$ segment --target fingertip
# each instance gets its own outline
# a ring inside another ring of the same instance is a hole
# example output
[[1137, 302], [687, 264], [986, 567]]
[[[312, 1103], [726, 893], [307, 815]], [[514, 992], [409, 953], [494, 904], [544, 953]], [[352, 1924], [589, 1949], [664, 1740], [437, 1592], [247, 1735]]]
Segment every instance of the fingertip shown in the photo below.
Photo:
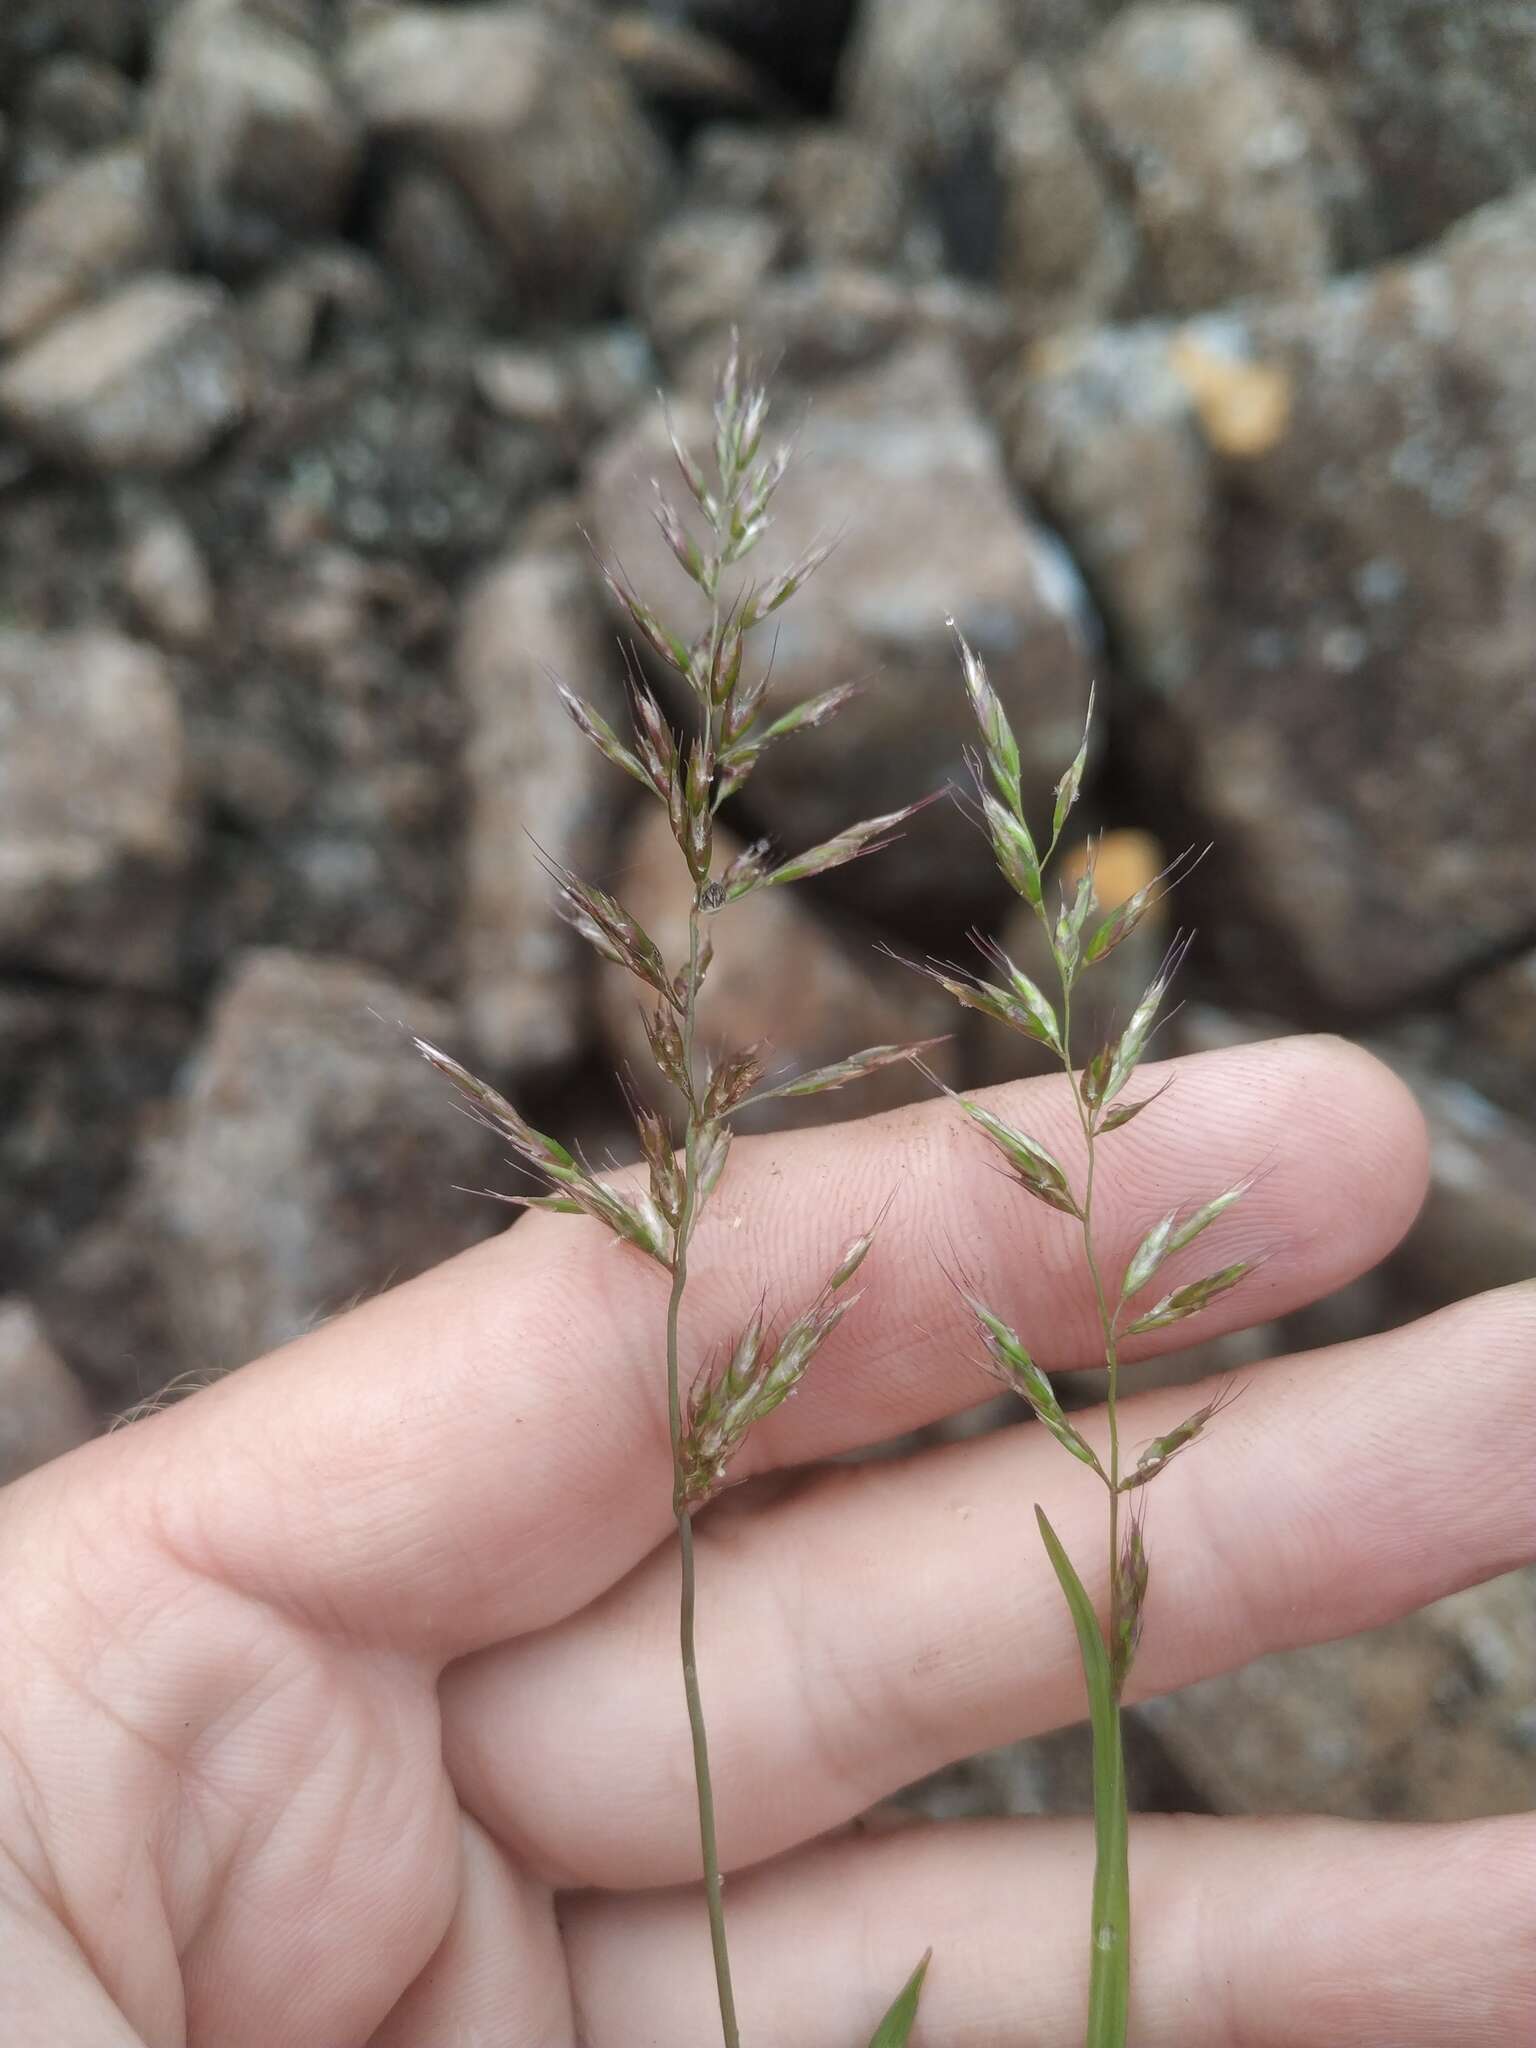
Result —
[[1305, 1077], [1315, 1074], [1324, 1085], [1333, 1120], [1329, 1132], [1328, 1170], [1344, 1173], [1354, 1198], [1369, 1202], [1378, 1242], [1375, 1258], [1385, 1257], [1407, 1234], [1422, 1207], [1429, 1186], [1430, 1134], [1424, 1110], [1404, 1074], [1372, 1050], [1337, 1033], [1318, 1033], [1287, 1042], [1297, 1049]]
[[1339, 1274], [1340, 1283], [1376, 1265], [1402, 1241], [1423, 1204], [1428, 1187], [1430, 1143], [1424, 1112], [1403, 1075], [1373, 1051], [1337, 1033], [1320, 1032], [1256, 1039], [1203, 1050], [1146, 1072], [1149, 1080], [1176, 1079], [1167, 1102], [1188, 1101], [1199, 1083], [1199, 1113], [1211, 1135], [1213, 1149], [1237, 1159], [1244, 1140], [1256, 1148], [1243, 1170], [1280, 1179], [1282, 1189], [1261, 1189], [1252, 1209], [1273, 1203], [1286, 1222], [1289, 1242], [1330, 1244], [1348, 1268]]

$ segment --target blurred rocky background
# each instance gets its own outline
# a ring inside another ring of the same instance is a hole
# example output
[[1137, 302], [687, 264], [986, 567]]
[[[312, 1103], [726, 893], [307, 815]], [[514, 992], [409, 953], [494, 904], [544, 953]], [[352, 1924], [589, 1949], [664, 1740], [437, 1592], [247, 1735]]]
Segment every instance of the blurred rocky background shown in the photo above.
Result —
[[[498, 1166], [402, 1046], [397, 1019], [451, 1042], [598, 1150], [624, 1144], [609, 1073], [634, 1047], [634, 1017], [553, 915], [529, 836], [670, 924], [676, 885], [650, 826], [554, 703], [551, 670], [613, 707], [624, 673], [585, 534], [661, 593], [680, 589], [649, 528], [660, 388], [694, 421], [732, 324], [775, 373], [781, 423], [801, 431], [780, 543], [840, 532], [836, 565], [787, 613], [776, 656], [785, 692], [865, 675], [872, 687], [803, 764], [784, 748], [734, 828], [792, 842], [961, 776], [964, 730], [947, 611], [984, 651], [1042, 784], [1072, 750], [1091, 677], [1105, 715], [1083, 825], [1105, 830], [1104, 893], [1129, 894], [1183, 844], [1216, 842], [1180, 904], [1202, 934], [1174, 1044], [1325, 1025], [1362, 1036], [1414, 1082], [1434, 1129], [1434, 1194], [1392, 1265], [1295, 1324], [1171, 1365], [1185, 1376], [1358, 1331], [1536, 1270], [1536, 688], [1536, 11], [1516, 0], [1286, 0], [1123, 6], [1115, 0], [678, 0], [397, 6], [369, 0], [5, 0], [0, 34], [0, 1479], [58, 1452], [142, 1397], [219, 1372], [500, 1224], [454, 1188]], [[1370, 1638], [1271, 1660], [1148, 1710], [1132, 1757], [1142, 1803], [1437, 1816], [1536, 1803], [1536, 1587], [1528, 1574], [1460, 1597]], [[765, 912], [722, 963], [714, 1026], [772, 1035], [789, 1061], [949, 1025], [874, 945], [920, 950], [1004, 917], [984, 853], [942, 807], [887, 856]], [[1085, 1805], [1082, 1743], [1071, 1733], [965, 1766], [913, 1795], [933, 1811]], [[953, 1072], [1002, 1079], [1015, 1049], [963, 1033]]]

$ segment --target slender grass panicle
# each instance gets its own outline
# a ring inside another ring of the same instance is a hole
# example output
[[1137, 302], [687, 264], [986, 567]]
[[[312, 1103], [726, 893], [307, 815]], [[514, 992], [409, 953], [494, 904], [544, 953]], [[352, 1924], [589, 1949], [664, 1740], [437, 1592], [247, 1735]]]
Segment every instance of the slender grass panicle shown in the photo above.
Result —
[[[829, 551], [820, 545], [763, 582], [730, 579], [765, 533], [790, 452], [762, 453], [768, 396], [743, 370], [734, 346], [721, 378], [714, 414], [713, 478], [673, 433], [673, 454], [692, 512], [687, 519], [658, 487], [655, 515], [663, 542], [706, 602], [709, 624], [698, 634], [675, 633], [615, 566], [601, 571], [644, 649], [679, 680], [676, 693], [691, 709], [687, 730], [679, 730], [637, 670], [632, 674], [632, 737], [625, 740], [574, 689], [558, 686], [573, 721], [601, 753], [663, 806], [692, 885], [686, 959], [672, 963], [616, 897], [553, 862], [546, 862], [568, 921], [605, 960], [627, 971], [644, 989], [646, 1034], [658, 1077], [680, 1098], [685, 1133], [681, 1154], [673, 1149], [666, 1118], [631, 1085], [627, 1091], [649, 1185], [604, 1177], [439, 1049], [418, 1040], [420, 1052], [457, 1087], [470, 1111], [500, 1137], [536, 1182], [535, 1191], [499, 1197], [523, 1206], [591, 1216], [669, 1274], [665, 1346], [674, 1512], [680, 1549], [682, 1675], [693, 1753], [704, 1882], [724, 2048], [740, 2045], [729, 1957], [706, 1728], [697, 1667], [694, 1516], [720, 1489], [752, 1428], [792, 1394], [830, 1334], [858, 1301], [851, 1284], [874, 1241], [870, 1230], [852, 1239], [812, 1302], [775, 1332], [760, 1306], [726, 1355], [683, 1384], [679, 1325], [698, 1220], [728, 1162], [734, 1114], [750, 1104], [838, 1088], [934, 1044], [879, 1045], [800, 1076], [765, 1086], [763, 1046], [704, 1051], [699, 1032], [699, 1000], [711, 967], [713, 920], [756, 890], [785, 886], [879, 850], [919, 805], [853, 825], [823, 843], [782, 861], [764, 843], [749, 848], [717, 870], [714, 822], [721, 805], [740, 790], [769, 746], [824, 725], [854, 693], [840, 684], [764, 723], [768, 668], [748, 661], [748, 640], [820, 566]], [[926, 1957], [878, 2025], [869, 2048], [904, 2048], [916, 2017]]]
[[1089, 1704], [1093, 1749], [1096, 1861], [1091, 1908], [1089, 2006], [1085, 2048], [1124, 2048], [1128, 2023], [1130, 1972], [1128, 1818], [1120, 1704], [1140, 1636], [1149, 1581], [1143, 1488], [1204, 1431], [1223, 1403], [1211, 1400], [1126, 1466], [1118, 1402], [1122, 1340], [1191, 1318], [1248, 1275], [1254, 1261], [1234, 1262], [1142, 1303], [1167, 1261], [1202, 1236], [1253, 1184], [1245, 1179], [1189, 1213], [1171, 1212], [1151, 1224], [1118, 1279], [1106, 1273], [1095, 1237], [1094, 1207], [1100, 1143], [1146, 1111], [1164, 1090], [1126, 1098], [1189, 942], [1177, 938], [1124, 1026], [1079, 1066], [1073, 1043], [1073, 998], [1082, 977], [1133, 933], [1185, 866], [1183, 857], [1105, 916], [1096, 917], [1093, 846], [1076, 885], [1051, 907], [1045, 878], [1080, 792], [1094, 716], [1091, 696], [1082, 744], [1056, 786], [1050, 832], [1042, 854], [1025, 813], [1018, 744], [980, 658], [958, 635], [963, 678], [980, 733], [980, 752], [972, 761], [981, 818], [1001, 873], [1040, 921], [1055, 966], [1058, 990], [1049, 996], [993, 942], [977, 942], [989, 975], [935, 965], [924, 969], [958, 1001], [1054, 1052], [1070, 1085], [1081, 1133], [1081, 1166], [1075, 1174], [1033, 1137], [964, 1094], [953, 1097], [1028, 1195], [1077, 1222], [1098, 1316], [1107, 1378], [1107, 1455], [1095, 1450], [1065, 1411], [1017, 1332], [962, 1284], [991, 1371], [1017, 1393], [1057, 1442], [1106, 1489], [1109, 1610], [1104, 1624], [1042, 1509], [1035, 1508], [1040, 1532], [1077, 1633]]

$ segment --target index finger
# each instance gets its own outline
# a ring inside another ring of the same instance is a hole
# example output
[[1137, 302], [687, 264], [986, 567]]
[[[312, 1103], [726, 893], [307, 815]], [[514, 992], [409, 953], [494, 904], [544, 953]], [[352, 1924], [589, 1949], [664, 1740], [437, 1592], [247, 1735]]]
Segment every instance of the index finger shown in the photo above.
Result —
[[[623, 1575], [667, 1533], [671, 1493], [664, 1355], [665, 1275], [587, 1221], [536, 1217], [316, 1332], [119, 1440], [153, 1489], [157, 1533], [185, 1561], [310, 1623], [445, 1661], [570, 1615]], [[1075, 1227], [990, 1170], [986, 1148], [944, 1101], [836, 1128], [739, 1141], [691, 1259], [684, 1332], [684, 1381], [733, 1338], [761, 1299], [792, 1314], [818, 1289], [846, 1241], [889, 1203], [860, 1304], [819, 1355], [799, 1398], [758, 1426], [740, 1472], [841, 1453], [923, 1424], [982, 1397], [968, 1322], [940, 1263], [954, 1248], [1048, 1368], [1094, 1363], [1096, 1322]], [[1377, 1061], [1339, 1040], [1315, 1037], [1223, 1050], [1178, 1063], [1178, 1086], [1120, 1134], [1095, 1217], [1101, 1251], [1122, 1263], [1155, 1215], [1269, 1167], [1249, 1196], [1211, 1232], [1213, 1265], [1264, 1250], [1263, 1270], [1201, 1319], [1202, 1336], [1287, 1312], [1342, 1284], [1385, 1254], [1416, 1212], [1425, 1177], [1423, 1126], [1408, 1091]], [[1061, 1079], [991, 1090], [993, 1104], [1070, 1157], [1075, 1110]]]

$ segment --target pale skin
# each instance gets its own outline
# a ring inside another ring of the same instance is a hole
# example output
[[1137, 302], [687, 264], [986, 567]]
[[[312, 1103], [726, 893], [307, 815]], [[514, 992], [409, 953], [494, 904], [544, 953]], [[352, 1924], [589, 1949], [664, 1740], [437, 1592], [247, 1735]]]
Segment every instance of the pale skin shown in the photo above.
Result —
[[[0, 1494], [0, 2032], [23, 2048], [711, 2048], [718, 2038], [675, 1638], [675, 1558], [660, 1340], [666, 1278], [586, 1220], [538, 1217], [157, 1417], [86, 1448]], [[744, 1456], [754, 1478], [699, 1523], [700, 1639], [743, 2036], [759, 2048], [857, 2048], [923, 1948], [936, 1951], [915, 2048], [1072, 2048], [1081, 2039], [1090, 1843], [1085, 1824], [1006, 1821], [882, 1832], [851, 1825], [873, 1802], [949, 1758], [1079, 1716], [1077, 1652], [1031, 1513], [1040, 1500], [1085, 1572], [1101, 1548], [1102, 1495], [1037, 1427], [849, 1470], [803, 1469], [975, 1402], [973, 1343], [940, 1261], [955, 1248], [1050, 1370], [1091, 1363], [1094, 1319], [1070, 1225], [1011, 1189], [945, 1103], [843, 1129], [740, 1144], [698, 1241], [684, 1333], [694, 1363], [733, 1334], [762, 1291], [791, 1311], [889, 1198], [863, 1302]], [[1144, 1698], [1282, 1646], [1359, 1631], [1536, 1557], [1536, 1291], [1521, 1287], [1465, 1303], [1415, 1327], [1256, 1369], [1244, 1397], [1155, 1486], [1151, 1508], [1152, 1591], [1131, 1695]], [[1153, 1818], [1133, 1825], [1133, 2042], [1154, 2048], [1518, 2048], [1536, 2014], [1536, 1815], [1439, 1828]], [[1159, 1107], [1105, 1143], [1102, 1247], [1120, 1263], [1151, 1216], [1267, 1168], [1220, 1234], [1222, 1258], [1271, 1253], [1253, 1281], [1209, 1310], [1201, 1335], [1271, 1318], [1329, 1291], [1383, 1256], [1410, 1222], [1425, 1183], [1425, 1136], [1409, 1097], [1381, 1067], [1335, 1040], [1298, 1040], [1190, 1060]], [[1071, 1104], [1058, 1080], [994, 1091], [994, 1105], [1070, 1156]], [[1183, 1389], [1122, 1400], [1132, 1443], [1171, 1427], [1192, 1403]]]

